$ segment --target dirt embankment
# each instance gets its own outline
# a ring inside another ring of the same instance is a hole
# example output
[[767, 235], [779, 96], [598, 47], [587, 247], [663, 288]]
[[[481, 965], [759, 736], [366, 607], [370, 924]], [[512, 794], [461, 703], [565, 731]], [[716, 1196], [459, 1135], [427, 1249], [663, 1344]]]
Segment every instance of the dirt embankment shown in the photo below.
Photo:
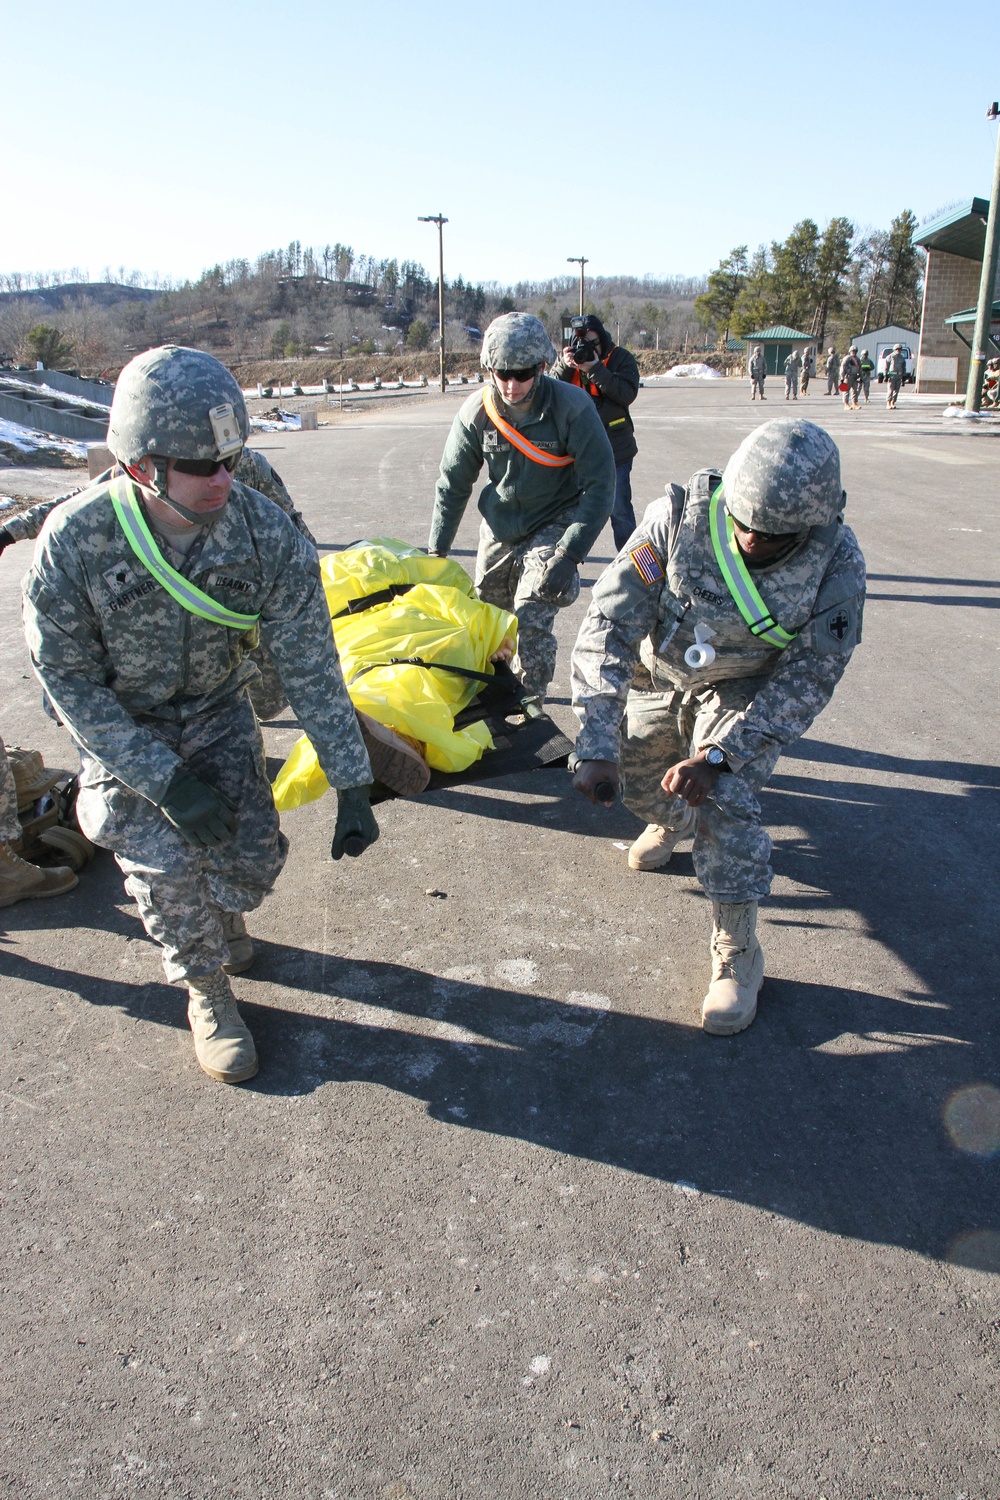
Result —
[[[287, 387], [296, 381], [303, 386], [319, 385], [325, 377], [334, 385], [352, 379], [358, 382], [372, 382], [378, 375], [383, 381], [396, 380], [415, 381], [424, 376], [431, 384], [439, 377], [439, 355], [410, 353], [397, 355], [356, 355], [343, 360], [318, 357], [307, 359], [280, 359], [234, 362], [230, 367], [245, 389], [257, 384]], [[660, 373], [678, 364], [698, 361], [723, 371], [743, 364], [740, 356], [710, 352], [687, 353], [672, 351], [635, 351], [641, 375], [648, 376]], [[478, 350], [446, 354], [445, 366], [447, 375], [473, 377], [479, 368]]]

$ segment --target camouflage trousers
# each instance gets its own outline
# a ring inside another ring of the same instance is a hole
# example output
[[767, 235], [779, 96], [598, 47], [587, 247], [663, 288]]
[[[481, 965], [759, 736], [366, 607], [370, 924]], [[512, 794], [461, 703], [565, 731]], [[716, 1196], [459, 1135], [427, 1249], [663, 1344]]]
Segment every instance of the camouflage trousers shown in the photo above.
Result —
[[481, 600], [516, 614], [518, 621], [518, 653], [513, 665], [527, 691], [544, 698], [555, 670], [557, 645], [553, 627], [557, 610], [571, 605], [579, 596], [579, 578], [578, 573], [568, 593], [555, 602], [544, 601], [537, 596], [536, 589], [546, 564], [553, 555], [571, 517], [561, 517], [516, 542], [503, 542], [496, 537], [485, 520], [481, 523], [475, 577], [476, 592]]
[[0, 841], [11, 843], [19, 838], [22, 831], [17, 812], [17, 797], [14, 779], [2, 739], [0, 739]]
[[[630, 691], [622, 747], [623, 796], [628, 807], [648, 822], [668, 828], [680, 827], [688, 811], [687, 802], [664, 791], [660, 781], [671, 765], [687, 758], [730, 728], [766, 679], [749, 678], [710, 685], [689, 691]], [[769, 863], [772, 841], [760, 821], [758, 794], [773, 773], [781, 748], [774, 745], [735, 773], [720, 773], [711, 796], [699, 809], [692, 856], [696, 875], [709, 896], [723, 902], [756, 901], [768, 895], [773, 873]]]
[[798, 393], [798, 376], [797, 372], [786, 372], [785, 377], [785, 399], [797, 399]]
[[183, 759], [185, 768], [229, 798], [237, 806], [237, 829], [230, 839], [211, 849], [191, 846], [152, 803], [111, 776], [98, 762], [83, 754], [76, 814], [87, 837], [113, 852], [149, 936], [161, 946], [164, 969], [169, 983], [185, 983], [215, 971], [229, 958], [220, 913], [245, 912], [257, 907], [272, 887], [285, 862], [288, 844], [281, 831], [265, 769], [262, 741], [250, 703], [243, 693], [221, 709], [181, 725], [142, 717], [139, 722]]
[[756, 399], [758, 395], [764, 400], [764, 387], [767, 374], [758, 376], [751, 376], [752, 388], [752, 399]]

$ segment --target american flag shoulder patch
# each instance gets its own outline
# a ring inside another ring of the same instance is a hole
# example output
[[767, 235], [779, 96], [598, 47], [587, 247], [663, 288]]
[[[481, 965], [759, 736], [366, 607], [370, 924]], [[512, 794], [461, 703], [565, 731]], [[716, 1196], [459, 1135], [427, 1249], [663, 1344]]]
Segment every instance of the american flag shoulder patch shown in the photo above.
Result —
[[638, 547], [630, 551], [629, 555], [633, 565], [646, 585], [651, 585], [662, 580], [665, 575], [660, 561], [652, 547], [648, 542], [644, 542]]

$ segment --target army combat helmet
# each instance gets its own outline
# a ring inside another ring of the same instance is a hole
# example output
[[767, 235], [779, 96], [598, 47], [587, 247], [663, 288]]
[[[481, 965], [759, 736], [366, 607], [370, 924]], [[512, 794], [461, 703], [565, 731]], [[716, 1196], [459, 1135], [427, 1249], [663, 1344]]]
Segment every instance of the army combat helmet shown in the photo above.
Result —
[[774, 534], [789, 534], [832, 523], [841, 512], [846, 497], [841, 484], [839, 450], [827, 432], [808, 420], [775, 419], [765, 423], [749, 434], [727, 463], [723, 477], [723, 501], [735, 521], [745, 529]]
[[512, 370], [524, 370], [537, 367], [543, 363], [552, 364], [556, 358], [556, 351], [543, 325], [537, 317], [525, 313], [514, 312], [500, 315], [490, 323], [485, 332], [481, 354], [481, 364], [489, 371]]
[[155, 481], [148, 486], [163, 500], [191, 521], [195, 515], [168, 499], [166, 459], [231, 461], [226, 467], [233, 467], [249, 434], [249, 420], [241, 388], [233, 376], [218, 360], [204, 351], [169, 345], [143, 351], [124, 367], [116, 385], [110, 413], [108, 445], [118, 462], [130, 466], [149, 454], [155, 458]]

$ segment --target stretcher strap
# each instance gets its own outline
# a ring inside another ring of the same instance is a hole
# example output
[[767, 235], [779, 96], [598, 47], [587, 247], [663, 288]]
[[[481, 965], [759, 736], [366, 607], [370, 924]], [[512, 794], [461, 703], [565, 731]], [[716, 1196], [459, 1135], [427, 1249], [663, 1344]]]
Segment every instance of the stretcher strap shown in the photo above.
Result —
[[442, 662], [428, 661], [418, 657], [403, 658], [393, 657], [384, 662], [366, 665], [353, 674], [349, 681], [348, 686], [352, 685], [361, 677], [369, 672], [388, 666], [409, 665], [444, 671], [462, 678], [487, 683], [493, 683], [494, 675], [463, 668]]
[[345, 608], [335, 614], [330, 618], [335, 619], [360, 613], [377, 604], [387, 602], [409, 591], [414, 585], [410, 583], [392, 585], [375, 593], [364, 595], [350, 601]]

